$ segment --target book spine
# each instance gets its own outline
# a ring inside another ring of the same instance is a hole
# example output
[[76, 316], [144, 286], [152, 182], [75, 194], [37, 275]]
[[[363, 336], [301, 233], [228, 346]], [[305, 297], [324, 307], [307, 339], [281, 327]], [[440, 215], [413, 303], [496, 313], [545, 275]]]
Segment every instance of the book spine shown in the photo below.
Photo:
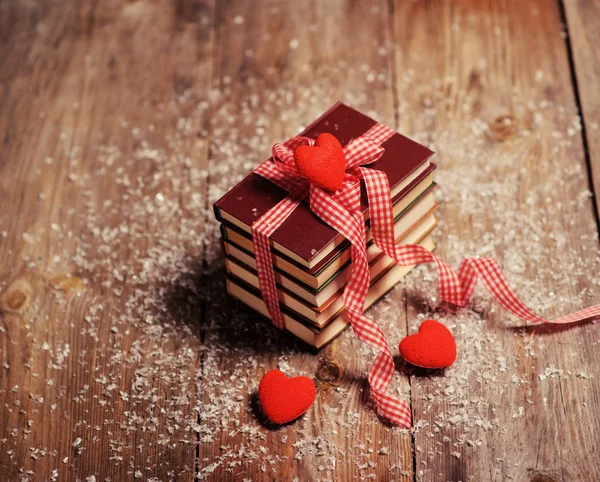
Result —
[[222, 218], [220, 213], [220, 209], [218, 208], [216, 204], [213, 204], [213, 209], [215, 217], [217, 221], [222, 222]]

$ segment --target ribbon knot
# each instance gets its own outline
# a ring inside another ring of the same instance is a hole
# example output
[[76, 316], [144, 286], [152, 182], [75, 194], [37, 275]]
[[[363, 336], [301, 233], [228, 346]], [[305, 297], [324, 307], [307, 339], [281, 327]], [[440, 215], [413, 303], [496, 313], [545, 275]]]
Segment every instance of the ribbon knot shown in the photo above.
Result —
[[[354, 213], [360, 209], [360, 179], [364, 176], [358, 166], [365, 166], [376, 162], [383, 154], [385, 149], [365, 135], [353, 139], [343, 147], [339, 143], [332, 134], [321, 134], [316, 141], [311, 138], [298, 136], [289, 140], [282, 144], [278, 143], [272, 147], [272, 166], [279, 170], [279, 175], [275, 177], [270, 177], [273, 170], [261, 165], [255, 172], [266, 177], [287, 190], [293, 195], [304, 197], [311, 191], [315, 189], [323, 189], [322, 185], [314, 180], [298, 164], [298, 160], [296, 155], [297, 149], [305, 146], [314, 147], [326, 136], [332, 137], [341, 149], [343, 154], [343, 180], [340, 187], [331, 194], [331, 198], [343, 205], [348, 210]], [[316, 165], [320, 170], [329, 168], [328, 166]], [[326, 162], [333, 161], [326, 158]], [[315, 199], [314, 195], [311, 199]]]

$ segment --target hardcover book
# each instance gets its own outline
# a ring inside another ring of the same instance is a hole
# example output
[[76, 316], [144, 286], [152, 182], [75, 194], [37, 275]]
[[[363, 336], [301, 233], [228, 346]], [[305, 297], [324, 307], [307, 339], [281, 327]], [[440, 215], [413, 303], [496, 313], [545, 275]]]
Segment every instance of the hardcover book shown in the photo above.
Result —
[[[338, 232], [319, 219], [310, 209], [307, 203], [303, 202], [270, 237], [271, 244], [278, 251], [306, 268], [313, 268], [341, 243], [345, 240]], [[287, 196], [287, 192], [259, 175], [251, 173], [214, 204], [215, 214], [219, 220], [228, 222], [246, 232], [250, 232], [252, 224], [271, 208]], [[407, 193], [436, 167], [428, 161], [433, 152], [424, 146], [400, 134], [396, 133], [381, 145], [386, 149], [381, 158], [370, 166], [386, 173], [389, 180], [392, 196], [396, 201]], [[322, 132], [328, 132], [336, 136], [342, 145], [363, 134], [377, 122], [343, 103], [337, 103], [299, 135], [316, 139]], [[361, 208], [366, 219], [368, 219], [368, 209], [364, 184]]]
[[[282, 253], [273, 252], [273, 263], [275, 268], [283, 271], [296, 278], [301, 282], [313, 288], [318, 289], [351, 260], [349, 242], [344, 242], [337, 247], [315, 266], [308, 269]], [[424, 216], [434, 211], [438, 205], [432, 190], [428, 189], [403, 210], [403, 203], [398, 202], [394, 206], [394, 221], [398, 232], [406, 231], [420, 219]], [[254, 250], [251, 235], [225, 222], [221, 227], [225, 253], [231, 256], [240, 257], [237, 253], [241, 250], [246, 252], [247, 256], [254, 256]], [[375, 249], [370, 228], [366, 229], [367, 251]]]
[[[282, 315], [285, 322], [285, 329], [308, 345], [317, 350], [322, 348], [343, 332], [350, 323], [345, 310], [344, 310], [324, 326], [320, 327], [289, 310], [286, 306], [282, 306]], [[398, 283], [402, 278], [412, 270], [415, 266], [403, 266], [392, 264], [390, 268], [377, 279], [372, 280], [365, 302], [365, 310], [371, 306]], [[268, 312], [260, 293], [256, 288], [230, 275], [226, 280], [226, 284], [228, 293], [267, 318], [269, 318]], [[420, 244], [432, 251], [436, 248], [429, 236]]]
[[[280, 303], [319, 326], [324, 326], [343, 309], [342, 293], [351, 272], [351, 266], [343, 274], [341, 273], [332, 279], [315, 297], [319, 304], [315, 305], [306, 299], [312, 293], [290, 279], [276, 273]], [[254, 287], [259, 288], [258, 278], [255, 270], [236, 259], [227, 257], [225, 261], [228, 273]], [[435, 226], [436, 219], [432, 216], [426, 220], [397, 244], [419, 244], [429, 235]], [[377, 279], [390, 268], [394, 263], [390, 257], [380, 251], [370, 261], [370, 275], [372, 281]]]

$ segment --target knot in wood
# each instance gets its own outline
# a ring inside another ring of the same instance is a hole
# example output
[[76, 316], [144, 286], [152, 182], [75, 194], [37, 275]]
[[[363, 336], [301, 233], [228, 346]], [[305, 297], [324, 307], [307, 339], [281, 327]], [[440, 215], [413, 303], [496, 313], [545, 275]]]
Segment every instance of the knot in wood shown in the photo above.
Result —
[[331, 383], [336, 382], [340, 379], [342, 371], [340, 366], [334, 362], [328, 361], [324, 361], [320, 366], [317, 371], [317, 377], [319, 381]]
[[495, 140], [502, 142], [518, 135], [520, 128], [520, 124], [517, 119], [510, 115], [503, 115], [496, 118], [489, 126], [490, 131]]
[[17, 280], [11, 284], [2, 296], [0, 307], [3, 311], [16, 313], [25, 309], [28, 305], [30, 301], [32, 290], [28, 283], [22, 280]]
[[531, 477], [530, 482], [556, 482], [556, 479], [547, 475], [539, 473], [536, 473]]

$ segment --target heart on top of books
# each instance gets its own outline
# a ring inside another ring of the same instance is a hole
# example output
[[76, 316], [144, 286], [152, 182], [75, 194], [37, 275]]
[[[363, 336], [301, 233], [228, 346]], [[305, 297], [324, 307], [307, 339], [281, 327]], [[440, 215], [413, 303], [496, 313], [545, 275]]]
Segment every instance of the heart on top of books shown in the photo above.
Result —
[[314, 146], [307, 145], [297, 147], [294, 151], [294, 160], [297, 167], [304, 177], [314, 184], [325, 189], [336, 191], [341, 188], [346, 174], [346, 161], [342, 146], [334, 135], [327, 133], [321, 133], [317, 138]]

